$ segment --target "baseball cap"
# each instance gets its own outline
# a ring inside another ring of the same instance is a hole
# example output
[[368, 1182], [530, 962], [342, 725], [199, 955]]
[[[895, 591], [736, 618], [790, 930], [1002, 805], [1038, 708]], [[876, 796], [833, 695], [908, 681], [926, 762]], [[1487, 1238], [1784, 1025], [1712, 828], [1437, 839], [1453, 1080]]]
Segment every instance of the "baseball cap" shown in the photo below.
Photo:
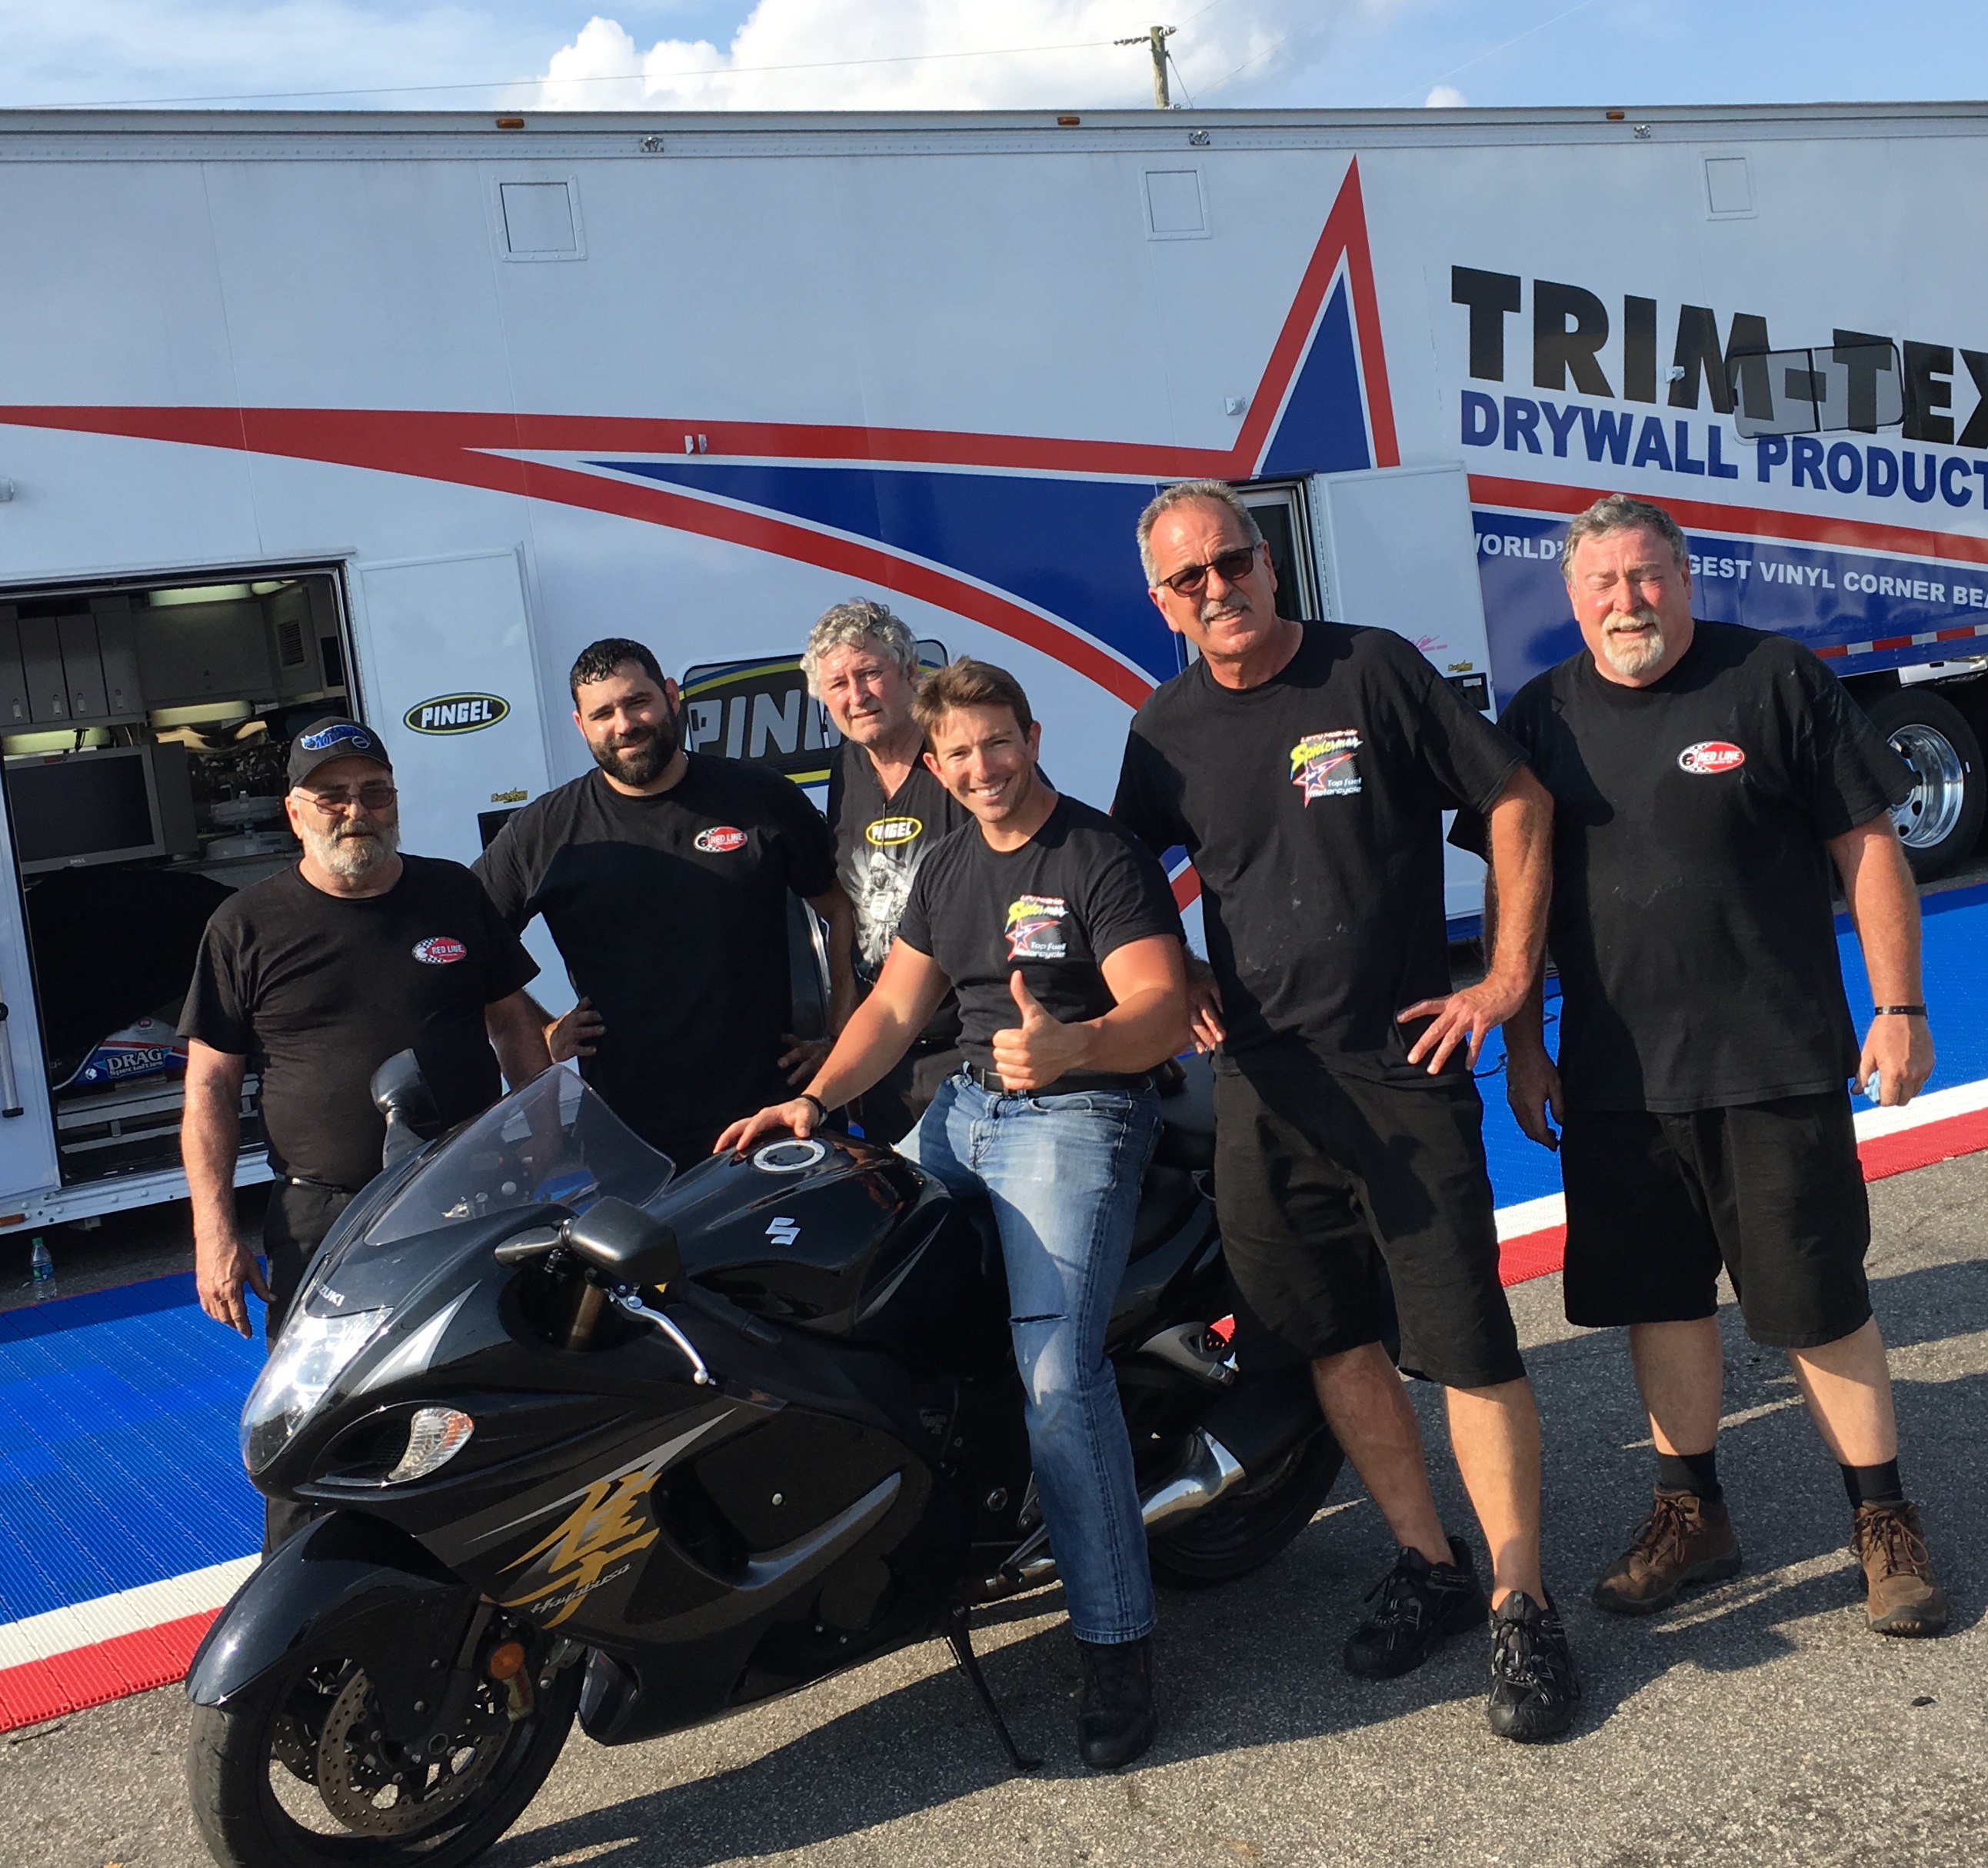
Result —
[[377, 735], [349, 717], [326, 716], [310, 724], [292, 741], [288, 763], [288, 782], [292, 789], [300, 785], [316, 768], [331, 761], [347, 758], [363, 758], [376, 762], [390, 773], [390, 762]]

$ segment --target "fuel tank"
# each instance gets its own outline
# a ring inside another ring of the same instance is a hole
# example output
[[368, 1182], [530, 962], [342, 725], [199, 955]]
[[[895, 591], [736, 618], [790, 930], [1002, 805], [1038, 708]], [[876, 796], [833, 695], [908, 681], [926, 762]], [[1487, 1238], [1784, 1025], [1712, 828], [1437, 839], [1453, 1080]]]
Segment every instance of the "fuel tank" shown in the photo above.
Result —
[[945, 1324], [965, 1287], [979, 1283], [986, 1270], [979, 1238], [938, 1184], [888, 1147], [827, 1132], [807, 1139], [784, 1138], [763, 1143], [742, 1159], [729, 1153], [705, 1160], [675, 1179], [649, 1206], [674, 1228], [686, 1272], [702, 1284], [768, 1320], [827, 1336], [896, 1348]]

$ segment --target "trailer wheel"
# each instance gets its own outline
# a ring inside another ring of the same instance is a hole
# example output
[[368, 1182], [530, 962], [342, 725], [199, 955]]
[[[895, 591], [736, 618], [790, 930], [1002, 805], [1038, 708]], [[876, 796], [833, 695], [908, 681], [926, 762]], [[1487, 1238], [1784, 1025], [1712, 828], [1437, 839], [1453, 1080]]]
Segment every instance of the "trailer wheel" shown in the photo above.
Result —
[[1914, 875], [1922, 882], [1944, 875], [1971, 852], [1980, 833], [1988, 803], [1988, 776], [1983, 774], [1981, 748], [1974, 731], [1958, 709], [1935, 693], [1905, 688], [1883, 695], [1868, 707], [1868, 717], [1914, 773], [1913, 792], [1892, 814]]

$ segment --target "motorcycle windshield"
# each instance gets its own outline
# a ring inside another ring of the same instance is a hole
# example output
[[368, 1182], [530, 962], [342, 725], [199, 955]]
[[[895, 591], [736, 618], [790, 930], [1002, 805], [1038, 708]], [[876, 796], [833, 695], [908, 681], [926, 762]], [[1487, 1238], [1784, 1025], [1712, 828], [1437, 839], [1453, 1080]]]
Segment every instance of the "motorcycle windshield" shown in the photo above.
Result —
[[606, 1194], [641, 1206], [654, 1198], [674, 1174], [674, 1164], [631, 1132], [572, 1069], [553, 1069], [497, 1103], [440, 1147], [338, 1255], [395, 1243], [512, 1209], [557, 1204], [577, 1212]]

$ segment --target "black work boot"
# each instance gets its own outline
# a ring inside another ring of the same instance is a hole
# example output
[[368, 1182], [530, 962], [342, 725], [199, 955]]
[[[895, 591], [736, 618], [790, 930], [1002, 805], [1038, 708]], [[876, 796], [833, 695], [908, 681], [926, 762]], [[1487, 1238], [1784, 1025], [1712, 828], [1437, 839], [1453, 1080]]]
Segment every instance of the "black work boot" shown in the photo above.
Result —
[[1343, 1653], [1347, 1672], [1361, 1679], [1396, 1678], [1421, 1665], [1442, 1643], [1461, 1628], [1482, 1625], [1489, 1607], [1468, 1546], [1453, 1535], [1449, 1540], [1453, 1562], [1433, 1565], [1412, 1548], [1401, 1548], [1393, 1567], [1367, 1593], [1366, 1601], [1381, 1597], [1378, 1608], [1348, 1638]]
[[1524, 1744], [1559, 1736], [1571, 1725], [1582, 1692], [1566, 1632], [1550, 1599], [1543, 1607], [1522, 1591], [1513, 1590], [1492, 1614], [1492, 1681], [1486, 1711], [1492, 1730], [1499, 1735]]
[[1114, 1770], [1134, 1760], [1148, 1748], [1157, 1735], [1158, 1724], [1153, 1702], [1151, 1637], [1121, 1643], [1077, 1643], [1083, 1672], [1083, 1687], [1077, 1722], [1079, 1753], [1083, 1764], [1094, 1770]]

